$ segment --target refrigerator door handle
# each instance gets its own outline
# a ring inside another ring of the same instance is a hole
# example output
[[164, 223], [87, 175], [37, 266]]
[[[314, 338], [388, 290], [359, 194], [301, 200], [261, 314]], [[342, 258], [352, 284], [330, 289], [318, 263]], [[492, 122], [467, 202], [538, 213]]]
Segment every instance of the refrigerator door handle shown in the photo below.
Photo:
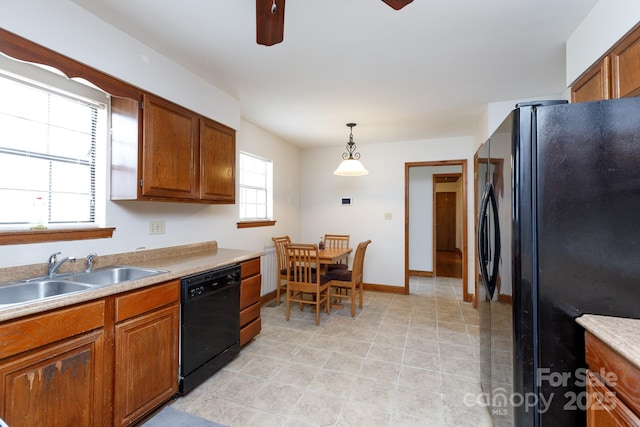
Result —
[[[478, 247], [480, 268], [480, 272], [490, 298], [492, 299], [497, 285], [499, 263], [501, 252], [500, 235], [499, 222], [497, 216], [497, 204], [492, 183], [488, 183], [484, 192], [479, 214], [478, 235]], [[487, 230], [492, 224], [494, 233], [493, 257], [490, 253], [490, 242]], [[493, 260], [491, 275], [488, 271], [487, 266], [490, 260]], [[489, 220], [489, 203], [491, 203], [491, 212], [492, 218]]]

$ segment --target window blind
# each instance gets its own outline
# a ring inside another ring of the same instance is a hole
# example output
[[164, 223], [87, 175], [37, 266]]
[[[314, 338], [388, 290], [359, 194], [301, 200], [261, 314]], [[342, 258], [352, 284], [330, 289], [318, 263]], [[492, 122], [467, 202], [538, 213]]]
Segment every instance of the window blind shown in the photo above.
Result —
[[81, 223], [94, 223], [95, 217], [97, 122], [100, 109], [104, 108], [103, 104], [88, 101], [79, 97], [28, 81], [22, 81], [10, 75], [0, 74], [0, 131], [0, 197], [3, 207], [0, 211], [0, 224], [21, 226], [29, 223], [33, 219], [34, 201], [38, 198], [45, 200], [48, 224]]

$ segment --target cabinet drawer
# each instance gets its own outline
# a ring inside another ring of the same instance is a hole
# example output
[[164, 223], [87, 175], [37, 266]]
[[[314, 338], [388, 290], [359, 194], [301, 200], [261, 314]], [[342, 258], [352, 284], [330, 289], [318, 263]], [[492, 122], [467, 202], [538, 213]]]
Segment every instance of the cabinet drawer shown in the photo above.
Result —
[[605, 377], [604, 379], [612, 382], [608, 385], [615, 391], [616, 395], [628, 405], [635, 413], [640, 413], [640, 372], [627, 360], [589, 332], [585, 333], [586, 361], [590, 370], [595, 373]]
[[0, 326], [0, 359], [51, 343], [59, 340], [77, 335], [104, 326], [105, 304], [104, 300], [93, 302], [38, 315], [25, 319], [7, 322]]
[[244, 279], [248, 277], [253, 276], [260, 273], [260, 258], [255, 258], [241, 263], [241, 278]]
[[124, 320], [177, 301], [179, 301], [180, 296], [179, 289], [179, 280], [174, 281], [133, 292], [125, 295], [116, 297], [115, 301], [116, 319], [116, 323]]
[[262, 319], [258, 318], [241, 329], [240, 334], [240, 346], [244, 346], [247, 343], [260, 332], [261, 328], [261, 320]]
[[261, 281], [261, 275], [257, 275], [252, 277], [248, 279], [242, 280], [241, 284], [240, 297], [240, 311], [255, 303], [260, 301]]
[[240, 312], [240, 325], [241, 327], [252, 321], [260, 316], [260, 303], [255, 303]]

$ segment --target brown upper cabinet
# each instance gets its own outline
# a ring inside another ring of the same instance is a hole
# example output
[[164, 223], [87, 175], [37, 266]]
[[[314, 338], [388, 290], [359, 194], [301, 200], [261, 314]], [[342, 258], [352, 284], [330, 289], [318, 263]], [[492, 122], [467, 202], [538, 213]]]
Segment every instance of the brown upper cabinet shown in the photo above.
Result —
[[617, 43], [610, 51], [588, 70], [572, 85], [571, 94], [572, 102], [583, 102], [635, 96], [640, 96], [640, 26], [638, 26]]
[[584, 102], [609, 99], [611, 98], [610, 91], [610, 58], [606, 56], [593, 66], [579, 79], [575, 83], [572, 87], [571, 98], [571, 102]]
[[199, 152], [200, 156], [200, 166], [199, 199], [204, 200], [221, 203], [235, 203], [235, 131], [214, 121], [204, 118], [200, 118]]
[[178, 201], [200, 203], [235, 203], [235, 131], [176, 104], [150, 94], [144, 94], [142, 104], [126, 98], [112, 98], [112, 166], [111, 171], [112, 183], [111, 200], [141, 200]]

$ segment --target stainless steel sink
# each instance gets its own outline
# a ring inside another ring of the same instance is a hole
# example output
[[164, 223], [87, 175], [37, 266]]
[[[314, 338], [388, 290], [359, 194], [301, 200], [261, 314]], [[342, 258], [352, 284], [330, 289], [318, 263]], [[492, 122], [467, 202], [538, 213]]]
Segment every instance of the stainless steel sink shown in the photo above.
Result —
[[14, 304], [28, 302], [75, 292], [84, 291], [93, 287], [92, 285], [56, 279], [48, 279], [50, 280], [30, 281], [32, 282], [10, 284], [10, 285], [0, 287], [0, 305]]
[[0, 306], [30, 302], [61, 295], [95, 289], [128, 281], [136, 280], [166, 272], [167, 270], [144, 268], [128, 266], [111, 266], [89, 272], [75, 273], [69, 273], [51, 278], [46, 276], [35, 278], [0, 286]]
[[69, 279], [74, 281], [99, 286], [111, 285], [129, 281], [136, 280], [166, 272], [166, 270], [153, 269], [127, 266], [113, 266], [99, 269], [89, 272], [76, 274], [70, 277]]

